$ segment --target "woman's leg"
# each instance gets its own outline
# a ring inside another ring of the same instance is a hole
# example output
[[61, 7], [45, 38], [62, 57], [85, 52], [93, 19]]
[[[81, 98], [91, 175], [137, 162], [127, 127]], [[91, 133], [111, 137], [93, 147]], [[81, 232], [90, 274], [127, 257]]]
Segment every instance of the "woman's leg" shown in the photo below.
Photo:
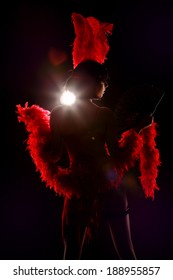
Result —
[[79, 200], [75, 198], [64, 198], [64, 203], [62, 217], [62, 236], [64, 244], [64, 252], [63, 259], [78, 259], [79, 257], [80, 237], [80, 222], [79, 224], [80, 216], [80, 207]]
[[64, 254], [63, 259], [80, 259], [82, 254], [82, 251], [86, 236], [87, 232], [87, 224], [89, 220], [90, 216], [90, 209], [91, 209], [90, 205], [91, 201], [87, 201], [87, 199], [83, 198], [70, 198], [72, 199], [65, 198], [64, 203], [62, 218], [62, 234], [64, 245]]
[[128, 260], [133, 259], [137, 259], [136, 256], [134, 249], [132, 240], [131, 236], [130, 225], [129, 214], [124, 214], [124, 216], [115, 218], [114, 220], [110, 219], [109, 218], [108, 224], [110, 232], [114, 247], [119, 258], [120, 259], [126, 259]]
[[104, 206], [104, 211], [113, 243], [115, 249], [119, 259], [136, 259], [136, 257], [134, 249], [131, 235], [130, 222], [128, 208], [128, 204], [126, 195], [125, 191], [121, 185], [119, 189], [108, 192], [105, 196], [105, 199], [103, 204]]

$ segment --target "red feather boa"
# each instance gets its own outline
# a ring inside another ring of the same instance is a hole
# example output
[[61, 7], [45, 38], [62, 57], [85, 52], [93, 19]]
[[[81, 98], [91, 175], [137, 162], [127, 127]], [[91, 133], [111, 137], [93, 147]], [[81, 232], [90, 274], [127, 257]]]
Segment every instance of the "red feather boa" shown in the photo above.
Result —
[[156, 128], [157, 124], [153, 123], [152, 125], [142, 131], [141, 136], [142, 136], [143, 142], [142, 148], [139, 155], [140, 159], [140, 168], [141, 176], [139, 177], [146, 196], [147, 197], [152, 197], [153, 200], [154, 198], [154, 192], [155, 190], [159, 190], [159, 188], [156, 183], [156, 179], [158, 175], [158, 167], [161, 163], [160, 158], [160, 153], [158, 149], [156, 148], [156, 144], [155, 139], [157, 135], [157, 131]]
[[[81, 184], [82, 184], [82, 193], [86, 193], [89, 191], [93, 191], [91, 184], [103, 192], [108, 187], [102, 179], [101, 175], [99, 172], [92, 170], [92, 177], [90, 171], [73, 168], [73, 161], [71, 158], [71, 167], [64, 169], [52, 162], [51, 157], [51, 153], [49, 149], [50, 133], [50, 124], [49, 126], [50, 112], [45, 110], [37, 105], [33, 105], [29, 108], [27, 102], [25, 106], [17, 105], [17, 109], [18, 121], [24, 123], [28, 133], [27, 144], [27, 148], [37, 169], [40, 173], [41, 180], [45, 182], [47, 187], [49, 187], [54, 190], [57, 194], [70, 197], [74, 195], [80, 196], [81, 192]], [[129, 130], [122, 134], [122, 136], [119, 142], [120, 152], [115, 164], [115, 168], [118, 172], [119, 178], [121, 179], [124, 173], [130, 168], [134, 166], [136, 161], [140, 160], [140, 171], [141, 173], [140, 180], [146, 197], [150, 197], [154, 200], [154, 191], [159, 189], [156, 183], [156, 181], [158, 174], [158, 167], [160, 164], [160, 156], [159, 151], [156, 147], [155, 138], [157, 134], [156, 129], [156, 123], [154, 123], [149, 127], [144, 129], [141, 134], [136, 133], [133, 129]], [[117, 187], [117, 182], [115, 182], [113, 187]], [[89, 178], [87, 183], [85, 178]], [[87, 186], [86, 189], [83, 189], [84, 186]]]

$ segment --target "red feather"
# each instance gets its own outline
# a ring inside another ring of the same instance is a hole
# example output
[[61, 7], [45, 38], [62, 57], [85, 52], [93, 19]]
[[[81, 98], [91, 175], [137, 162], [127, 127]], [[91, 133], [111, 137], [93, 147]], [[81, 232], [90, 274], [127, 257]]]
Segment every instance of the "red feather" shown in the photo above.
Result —
[[142, 148], [142, 143], [143, 145], [142, 138], [134, 129], [130, 129], [122, 134], [120, 139], [119, 142], [120, 152], [118, 156], [117, 157], [118, 161], [117, 162], [117, 167], [119, 171], [119, 173], [123, 176], [125, 171], [127, 171], [134, 166], [137, 160], [139, 160], [139, 155]]
[[24, 122], [27, 133], [28, 131], [27, 144], [27, 148], [34, 163], [36, 167], [36, 171], [39, 171], [40, 173], [41, 180], [45, 182], [47, 187], [54, 189], [54, 191], [60, 195], [70, 195], [70, 191], [64, 190], [59, 180], [56, 179], [61, 170], [66, 175], [68, 170], [63, 170], [56, 165], [56, 164], [51, 161], [51, 154], [49, 149], [50, 145], [49, 146], [50, 136], [50, 126], [49, 122], [50, 118], [50, 112], [47, 110], [45, 110], [37, 105], [33, 105], [29, 108], [27, 102], [24, 108], [21, 105], [17, 105], [17, 109], [18, 119], [19, 122]]
[[101, 64], [105, 63], [106, 56], [110, 48], [107, 37], [108, 33], [110, 36], [112, 33], [113, 28], [113, 24], [104, 22], [105, 23], [102, 23], [97, 19], [93, 17], [88, 17], [86, 18], [81, 15], [77, 13], [73, 13], [72, 16], [72, 20], [74, 27], [76, 37], [73, 44], [73, 50], [72, 52], [74, 69], [80, 62], [87, 60], [93, 60], [98, 62]]
[[150, 197], [154, 200], [154, 194], [155, 190], [159, 190], [159, 188], [157, 185], [156, 181], [158, 174], [158, 167], [159, 167], [161, 163], [160, 158], [160, 153], [158, 149], [156, 148], [156, 144], [155, 139], [157, 135], [156, 127], [157, 125], [158, 124], [154, 123], [149, 127], [147, 128], [142, 131], [143, 145], [143, 146], [140, 153], [140, 169], [141, 173], [140, 180], [146, 197]]

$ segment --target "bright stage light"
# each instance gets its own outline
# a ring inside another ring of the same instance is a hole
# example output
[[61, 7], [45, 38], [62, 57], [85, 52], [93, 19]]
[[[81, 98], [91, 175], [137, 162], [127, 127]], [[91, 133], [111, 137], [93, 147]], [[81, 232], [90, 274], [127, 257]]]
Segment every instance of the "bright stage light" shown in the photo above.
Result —
[[60, 98], [60, 100], [61, 104], [70, 106], [75, 103], [76, 97], [77, 96], [73, 95], [75, 94], [69, 91], [64, 91]]

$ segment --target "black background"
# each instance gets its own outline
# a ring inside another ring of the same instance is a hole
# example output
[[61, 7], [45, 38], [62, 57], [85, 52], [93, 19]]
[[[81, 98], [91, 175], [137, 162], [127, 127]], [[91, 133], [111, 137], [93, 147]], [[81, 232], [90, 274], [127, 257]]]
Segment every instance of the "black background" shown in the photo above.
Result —
[[[173, 204], [172, 175], [173, 171], [172, 156], [172, 100], [171, 96], [173, 89], [172, 77], [173, 53], [173, 1], [146, 1], [137, 3], [130, 1], [90, 1], [69, 0], [60, 2], [47, 1], [47, 3], [26, 1], [5, 4], [2, 10], [1, 60], [2, 64], [1, 113], [1, 161], [0, 240], [0, 259], [62, 259], [63, 249], [61, 238], [61, 215], [63, 199], [57, 196], [42, 183], [26, 149], [26, 133], [23, 125], [17, 122], [16, 109], [17, 104], [23, 105], [28, 101], [29, 105], [37, 104], [49, 110], [56, 104], [56, 92], [66, 76], [66, 72], [72, 68], [71, 46], [74, 39], [74, 31], [71, 19], [72, 12], [77, 12], [86, 17], [91, 16], [97, 17], [101, 22], [109, 22], [114, 24], [113, 34], [109, 39], [111, 48], [106, 63], [110, 76], [109, 88], [104, 98], [105, 104], [114, 109], [121, 93], [132, 87], [145, 84], [152, 84], [166, 93], [155, 114], [155, 119], [159, 126], [159, 133], [157, 144], [160, 150], [162, 164], [159, 170], [158, 183], [160, 190], [156, 192], [154, 201], [145, 198], [140, 186], [133, 188], [128, 191], [131, 214], [131, 221], [132, 233], [138, 259], [173, 259]], [[90, 245], [85, 248], [83, 258], [94, 259], [115, 259], [111, 242], [107, 230], [103, 228], [98, 234], [98, 238]], [[52, 47], [66, 57], [61, 64], [56, 63], [52, 64], [48, 57]]]

